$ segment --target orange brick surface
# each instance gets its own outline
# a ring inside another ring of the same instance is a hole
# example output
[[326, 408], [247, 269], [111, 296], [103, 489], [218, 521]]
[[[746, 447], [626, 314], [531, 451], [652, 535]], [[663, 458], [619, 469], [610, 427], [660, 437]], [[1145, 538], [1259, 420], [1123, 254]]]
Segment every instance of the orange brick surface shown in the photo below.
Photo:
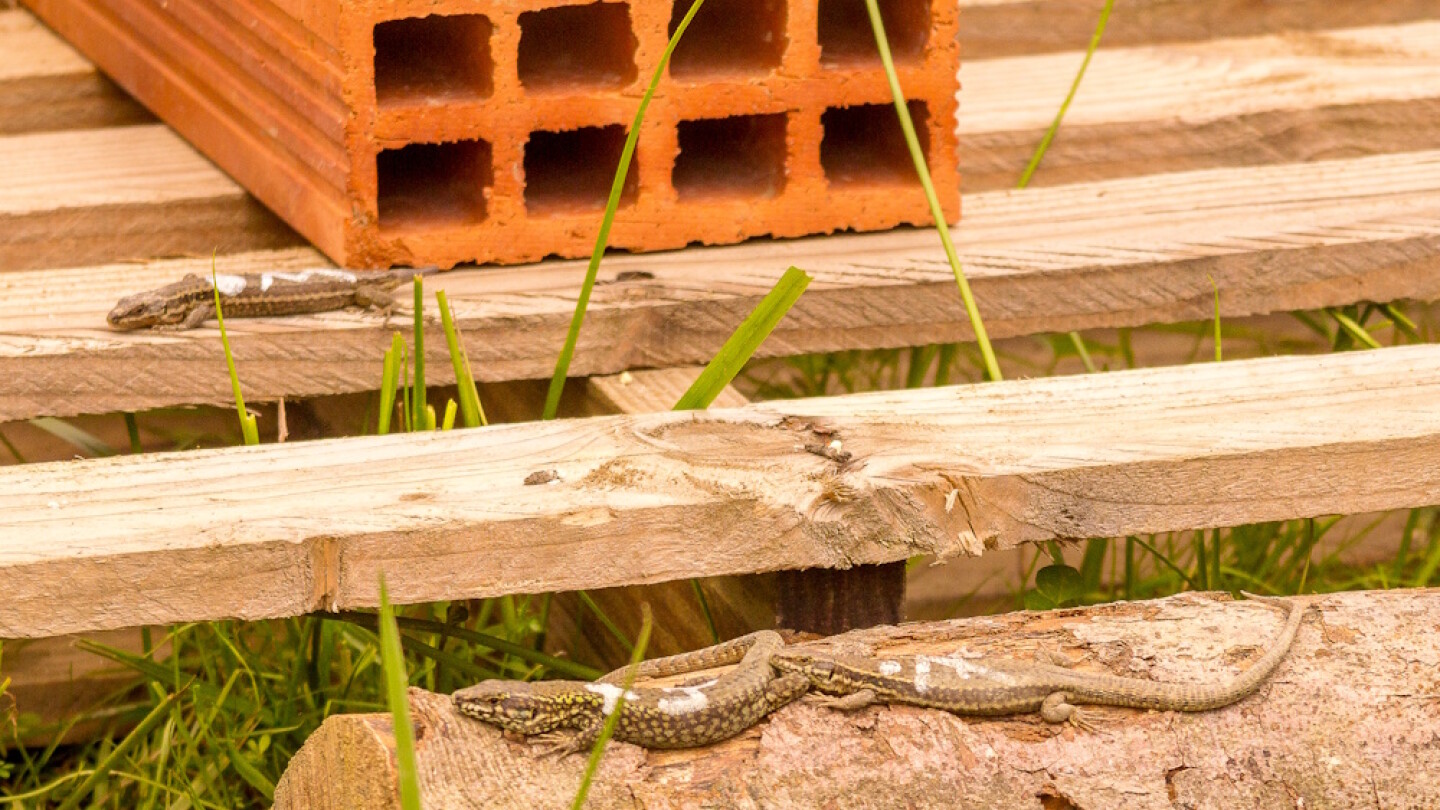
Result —
[[[529, 261], [549, 255], [588, 256], [630, 121], [672, 29], [688, 9], [688, 1], [573, 2], [538, 0], [26, 0], [32, 9], [337, 262], [354, 267]], [[861, 0], [707, 0], [678, 47], [647, 115], [610, 241], [614, 247], [647, 250], [851, 229], [872, 230], [930, 219], [904, 144]], [[880, 0], [892, 48], [947, 216], [959, 216], [955, 126], [958, 57], [955, 0]]]

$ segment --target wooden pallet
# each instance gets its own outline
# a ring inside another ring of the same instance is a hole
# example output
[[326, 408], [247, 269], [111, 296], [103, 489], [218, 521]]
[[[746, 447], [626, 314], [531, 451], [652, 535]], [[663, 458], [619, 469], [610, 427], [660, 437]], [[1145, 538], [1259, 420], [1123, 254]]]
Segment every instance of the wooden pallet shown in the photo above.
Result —
[[[289, 615], [330, 604], [373, 605], [373, 572], [384, 566], [402, 600], [642, 582], [773, 568], [897, 560], [916, 552], [1049, 538], [1181, 529], [1435, 503], [1433, 397], [1440, 355], [1420, 348], [983, 387], [749, 406], [672, 441], [673, 416], [639, 416], [655, 392], [602, 407], [633, 415], [422, 438], [360, 439], [0, 470], [0, 591], [19, 595], [0, 609], [0, 636], [35, 636], [156, 621]], [[1436, 13], [1429, 2], [1229, 2], [1200, 6], [1140, 0], [1118, 16], [1033, 190], [1006, 192], [1064, 93], [1100, 3], [966, 1], [960, 160], [968, 168], [962, 250], [992, 336], [1208, 318], [1218, 287], [1223, 318], [1375, 300], [1440, 298], [1440, 156], [1437, 152]], [[0, 202], [0, 420], [229, 401], [214, 332], [120, 336], [102, 329], [103, 313], [119, 295], [207, 267], [216, 243], [222, 268], [314, 265], [321, 257], [22, 12], [0, 12], [0, 110], [68, 110], [1, 118], [0, 158], [9, 183]], [[769, 355], [966, 340], [951, 280], [929, 233], [917, 231], [607, 259], [602, 277], [633, 269], [655, 277], [600, 286], [574, 371], [582, 376], [701, 363], [788, 263], [811, 269], [817, 281], [764, 348]], [[578, 472], [617, 463], [708, 472], [706, 441], [732, 430], [759, 449], [742, 475], [827, 473], [824, 460], [774, 444], [770, 422], [785, 415], [837, 421], [866, 458], [856, 520], [837, 545], [797, 488], [697, 550], [692, 538], [736, 506], [701, 493], [589, 492]], [[576, 263], [548, 262], [522, 269], [452, 272], [438, 280], [456, 304], [477, 374], [489, 381], [547, 376], [581, 272]], [[252, 400], [371, 390], [389, 331], [366, 314], [229, 323]], [[507, 479], [489, 493], [427, 477], [425, 463], [466, 465], [512, 440], [532, 445], [505, 468], [578, 466], [562, 489], [533, 493]], [[890, 420], [904, 412], [954, 444], [971, 441], [971, 429], [937, 418], [959, 402], [974, 410], [987, 456], [916, 454]], [[516, 543], [543, 531], [567, 563], [521, 581], [491, 567], [486, 531]], [[188, 522], [125, 499], [118, 488], [127, 475], [173, 488], [214, 512]], [[876, 475], [930, 463], [963, 471], [954, 499], [967, 521], [943, 509], [950, 490], [915, 476], [887, 489]], [[331, 463], [358, 483], [295, 500], [294, 470]], [[1116, 419], [1114, 408], [1153, 431], [1103, 442], [1092, 426]], [[484, 506], [502, 489], [528, 506], [525, 516], [504, 522]], [[1034, 470], [1006, 459], [1015, 433], [1041, 448]], [[609, 458], [572, 453], [577, 437], [617, 441]], [[1333, 420], [1297, 434], [1290, 418], [1309, 406]], [[394, 481], [361, 480], [366, 459], [396, 464]], [[1191, 105], [1132, 80], [1138, 75], [1187, 89]], [[44, 530], [75, 541], [39, 551], [24, 539]], [[1082, 397], [1094, 410], [1056, 412], [1055, 406]], [[1010, 416], [982, 422], [985, 402]], [[795, 544], [766, 544], [765, 526]], [[674, 541], [636, 547], [634, 535]]]

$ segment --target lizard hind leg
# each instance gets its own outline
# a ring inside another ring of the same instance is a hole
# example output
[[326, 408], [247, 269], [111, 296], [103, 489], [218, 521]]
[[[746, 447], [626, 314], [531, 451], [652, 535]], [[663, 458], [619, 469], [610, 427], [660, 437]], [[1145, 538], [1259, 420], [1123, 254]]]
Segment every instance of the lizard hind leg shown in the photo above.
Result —
[[1087, 731], [1097, 731], [1097, 727], [1087, 720], [1079, 707], [1068, 702], [1068, 695], [1063, 692], [1053, 692], [1043, 702], [1040, 710], [1041, 718], [1050, 723], [1068, 723], [1077, 728]]

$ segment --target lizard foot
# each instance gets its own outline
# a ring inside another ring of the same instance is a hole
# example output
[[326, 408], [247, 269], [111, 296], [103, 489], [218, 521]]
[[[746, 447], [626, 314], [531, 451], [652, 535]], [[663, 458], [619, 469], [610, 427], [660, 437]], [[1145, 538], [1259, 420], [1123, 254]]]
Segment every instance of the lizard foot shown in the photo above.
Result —
[[1044, 701], [1040, 710], [1041, 718], [1050, 723], [1068, 723], [1073, 726], [1084, 731], [1095, 732], [1099, 730], [1096, 726], [1085, 718], [1079, 707], [1068, 703], [1068, 696], [1062, 692], [1056, 692], [1050, 694]]
[[545, 757], [553, 756], [562, 757], [581, 750], [580, 738], [577, 734], [556, 731], [552, 731], [530, 737], [530, 741], [535, 744], [538, 756]]

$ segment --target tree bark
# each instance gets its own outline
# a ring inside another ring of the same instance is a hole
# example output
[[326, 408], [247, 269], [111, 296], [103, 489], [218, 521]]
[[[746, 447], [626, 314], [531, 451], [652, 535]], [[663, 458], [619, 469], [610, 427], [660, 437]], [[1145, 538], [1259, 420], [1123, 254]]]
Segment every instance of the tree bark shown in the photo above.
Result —
[[[1440, 624], [1440, 590], [1334, 594], [1319, 601], [1320, 615], [1307, 617], [1288, 659], [1256, 695], [1221, 710], [1191, 714], [1093, 707], [1094, 733], [1048, 725], [1035, 716], [964, 718], [939, 711], [883, 706], [848, 715], [801, 700], [733, 740], [701, 749], [656, 752], [612, 742], [590, 794], [587, 808], [756, 807], [971, 808], [1418, 808], [1431, 806], [1440, 791], [1440, 647], [1432, 641]], [[1043, 645], [1081, 657], [1080, 668], [1164, 681], [1219, 681], [1236, 675], [1268, 647], [1284, 620], [1278, 610], [1192, 593], [1153, 602], [1125, 603], [1039, 614], [1026, 613], [858, 631], [814, 644], [827, 649], [867, 647], [889, 653], [962, 651], [1020, 657]], [[411, 695], [425, 808], [567, 807], [579, 783], [584, 757], [543, 758], [485, 725], [454, 714], [447, 697], [416, 690]], [[276, 808], [398, 807], [389, 715], [349, 715], [330, 718], [305, 744], [276, 788]]]

